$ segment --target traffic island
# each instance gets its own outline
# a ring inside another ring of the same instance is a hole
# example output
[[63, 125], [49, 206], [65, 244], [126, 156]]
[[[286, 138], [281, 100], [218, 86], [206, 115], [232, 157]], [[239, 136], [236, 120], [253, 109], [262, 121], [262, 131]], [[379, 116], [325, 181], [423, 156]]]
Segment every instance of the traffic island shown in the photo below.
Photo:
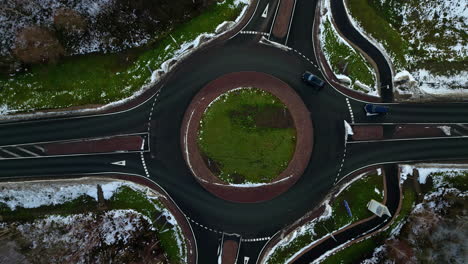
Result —
[[282, 81], [268, 74], [256, 72], [237, 72], [224, 75], [206, 85], [193, 99], [186, 111], [181, 129], [181, 143], [183, 155], [189, 168], [196, 179], [206, 190], [223, 199], [235, 202], [258, 202], [272, 199], [289, 189], [300, 177], [309, 163], [313, 144], [313, 129], [309, 111], [294, 90]]

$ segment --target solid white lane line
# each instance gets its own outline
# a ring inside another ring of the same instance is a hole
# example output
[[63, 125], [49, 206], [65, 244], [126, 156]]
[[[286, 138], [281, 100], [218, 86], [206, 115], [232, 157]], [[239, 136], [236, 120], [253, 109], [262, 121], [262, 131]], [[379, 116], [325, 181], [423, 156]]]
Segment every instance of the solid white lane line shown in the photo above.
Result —
[[440, 139], [463, 139], [468, 138], [468, 136], [448, 136], [444, 137], [436, 137], [416, 138], [411, 138], [391, 139], [376, 140], [358, 141], [352, 141], [348, 143], [352, 144], [367, 143], [388, 142], [409, 141], [427, 140]]

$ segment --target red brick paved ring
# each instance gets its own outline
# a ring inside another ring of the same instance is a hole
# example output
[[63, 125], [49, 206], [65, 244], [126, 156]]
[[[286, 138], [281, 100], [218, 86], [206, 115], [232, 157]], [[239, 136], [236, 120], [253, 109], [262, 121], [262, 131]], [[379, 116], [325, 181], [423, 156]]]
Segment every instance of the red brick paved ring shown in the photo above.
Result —
[[[186, 111], [181, 129], [181, 142], [182, 152], [187, 164], [197, 181], [207, 190], [218, 197], [229, 201], [250, 203], [268, 200], [277, 196], [289, 189], [300, 177], [309, 163], [313, 145], [313, 129], [309, 111], [294, 90], [282, 81], [268, 74], [257, 72], [236, 72], [224, 75], [211, 82], [196, 94]], [[295, 151], [287, 167], [279, 176], [269, 183], [252, 184], [248, 186], [234, 185], [221, 181], [206, 165], [198, 148], [197, 138], [200, 122], [205, 111], [211, 102], [226, 92], [239, 87], [253, 87], [267, 91], [280, 99], [290, 111], [297, 133]]]

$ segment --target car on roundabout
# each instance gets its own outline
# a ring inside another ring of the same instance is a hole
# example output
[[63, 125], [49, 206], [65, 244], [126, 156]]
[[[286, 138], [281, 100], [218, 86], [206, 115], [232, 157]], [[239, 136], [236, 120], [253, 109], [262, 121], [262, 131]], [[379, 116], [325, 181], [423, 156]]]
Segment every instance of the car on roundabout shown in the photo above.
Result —
[[325, 82], [321, 79], [319, 78], [315, 75], [308, 71], [305, 71], [301, 76], [302, 80], [307, 84], [314, 88], [315, 91], [317, 92], [321, 90], [325, 85]]

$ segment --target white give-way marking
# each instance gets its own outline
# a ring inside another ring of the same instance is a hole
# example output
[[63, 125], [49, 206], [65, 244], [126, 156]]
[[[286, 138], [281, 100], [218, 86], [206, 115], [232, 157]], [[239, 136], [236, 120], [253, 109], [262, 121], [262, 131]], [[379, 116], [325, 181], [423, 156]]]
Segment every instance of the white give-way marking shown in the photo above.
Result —
[[123, 161], [119, 161], [111, 163], [112, 165], [125, 166], [126, 166], [126, 160], [121, 160]]
[[269, 4], [267, 4], [267, 5], [261, 16], [261, 17], [266, 18], [268, 16], [268, 12]]

